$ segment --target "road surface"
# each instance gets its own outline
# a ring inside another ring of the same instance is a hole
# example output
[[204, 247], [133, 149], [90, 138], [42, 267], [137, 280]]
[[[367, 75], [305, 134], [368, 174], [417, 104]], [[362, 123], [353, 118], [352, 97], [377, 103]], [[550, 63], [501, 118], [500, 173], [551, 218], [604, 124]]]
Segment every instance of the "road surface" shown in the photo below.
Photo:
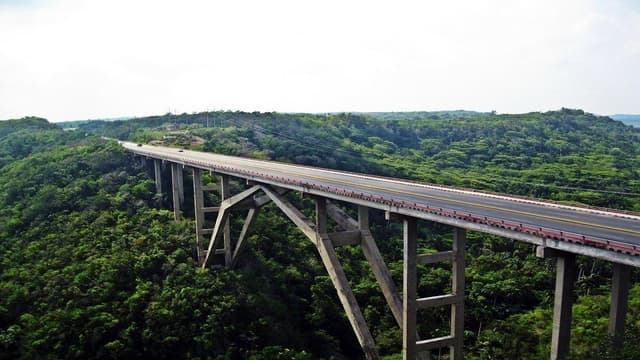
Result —
[[425, 184], [398, 179], [393, 179], [319, 168], [200, 152], [167, 147], [143, 145], [126, 142], [120, 142], [127, 149], [138, 154], [263, 182], [297, 190], [303, 189], [309, 192], [340, 200], [351, 198], [372, 207], [395, 212], [409, 214], [431, 220], [436, 216], [451, 218], [471, 224], [481, 224], [539, 237], [607, 248], [619, 252], [640, 255], [640, 215], [617, 212], [612, 210], [594, 209], [556, 204], [535, 199], [528, 199]]

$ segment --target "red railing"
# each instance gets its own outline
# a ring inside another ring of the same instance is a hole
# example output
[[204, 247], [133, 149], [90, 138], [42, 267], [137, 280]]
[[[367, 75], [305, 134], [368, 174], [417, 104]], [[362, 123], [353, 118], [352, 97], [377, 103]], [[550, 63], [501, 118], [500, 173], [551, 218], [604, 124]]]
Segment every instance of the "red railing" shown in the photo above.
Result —
[[[585, 245], [633, 255], [640, 255], [640, 248], [633, 245], [595, 238], [589, 238], [582, 235], [538, 227], [475, 215], [471, 213], [463, 213], [438, 207], [402, 201], [368, 193], [350, 191], [340, 188], [310, 183], [299, 180], [276, 176], [265, 173], [236, 168], [215, 163], [189, 159], [178, 156], [165, 155], [168, 157], [186, 165], [195, 165], [204, 169], [229, 173], [235, 175], [244, 175], [252, 178], [265, 179], [278, 183], [291, 185], [337, 195], [350, 198], [354, 198], [398, 208], [410, 209], [436, 215], [490, 226], [528, 234], [535, 236]], [[135, 149], [134, 152], [151, 157], [158, 155], [141, 149]]]

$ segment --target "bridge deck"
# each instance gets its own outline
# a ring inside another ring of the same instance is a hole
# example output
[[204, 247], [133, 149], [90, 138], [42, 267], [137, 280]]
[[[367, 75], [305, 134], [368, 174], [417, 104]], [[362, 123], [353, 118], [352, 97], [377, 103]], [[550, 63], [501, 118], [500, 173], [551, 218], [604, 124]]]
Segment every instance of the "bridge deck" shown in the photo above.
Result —
[[469, 229], [491, 233], [519, 240], [638, 266], [640, 265], [640, 215], [620, 213], [613, 211], [561, 205], [549, 202], [483, 193], [353, 173], [303, 166], [164, 147], [121, 142], [126, 149], [138, 154], [280, 186], [340, 200], [344, 200], [392, 212], [451, 224]]

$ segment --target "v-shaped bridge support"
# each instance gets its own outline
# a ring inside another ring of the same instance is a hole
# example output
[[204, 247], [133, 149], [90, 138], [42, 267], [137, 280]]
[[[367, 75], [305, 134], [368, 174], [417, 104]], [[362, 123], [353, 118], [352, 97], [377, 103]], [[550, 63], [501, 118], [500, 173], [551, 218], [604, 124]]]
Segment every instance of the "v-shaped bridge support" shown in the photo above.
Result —
[[[358, 220], [353, 219], [337, 206], [321, 197], [315, 197], [316, 213], [315, 223], [308, 219], [303, 213], [287, 200], [284, 194], [265, 184], [257, 184], [233, 196], [225, 192], [219, 207], [215, 208], [217, 216], [207, 248], [198, 242], [200, 265], [205, 269], [211, 264], [215, 255], [225, 255], [225, 265], [229, 267], [235, 266], [262, 206], [272, 201], [315, 246], [337, 292], [339, 299], [367, 359], [379, 359], [377, 348], [336, 253], [335, 246], [348, 245], [360, 245], [397, 323], [403, 331], [403, 353], [405, 359], [430, 359], [429, 349], [450, 346], [452, 359], [461, 359], [464, 280], [464, 232], [458, 229], [454, 231], [454, 247], [452, 251], [428, 255], [417, 255], [416, 250], [416, 218], [405, 218], [405, 247], [403, 292], [402, 297], [397, 288], [369, 229], [369, 209], [363, 205], [358, 207]], [[453, 261], [453, 294], [418, 299], [416, 292], [417, 280], [416, 263], [430, 263], [447, 260]], [[420, 307], [451, 305], [451, 336], [421, 341], [417, 333], [416, 312]], [[242, 229], [233, 249], [230, 237], [220, 249], [221, 242], [228, 237], [227, 226], [230, 212], [239, 208], [249, 209]], [[329, 233], [327, 223], [330, 217], [343, 231]], [[196, 206], [203, 203], [195, 197]], [[194, 185], [197, 178], [194, 171]]]
[[285, 214], [311, 241], [315, 245], [336, 290], [341, 303], [354, 330], [357, 338], [365, 354], [368, 359], [378, 359], [379, 357], [374, 341], [358, 304], [339, 261], [332, 242], [327, 231], [327, 204], [325, 198], [316, 198], [316, 224], [311, 223], [302, 213], [283, 197], [268, 187], [263, 185], [262, 189], [269, 197]]

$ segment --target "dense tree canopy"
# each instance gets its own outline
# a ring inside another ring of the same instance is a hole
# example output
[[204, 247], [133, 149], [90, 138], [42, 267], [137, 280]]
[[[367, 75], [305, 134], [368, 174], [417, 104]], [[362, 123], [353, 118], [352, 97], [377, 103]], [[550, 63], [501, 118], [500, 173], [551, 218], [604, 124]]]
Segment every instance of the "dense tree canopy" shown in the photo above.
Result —
[[89, 122], [80, 129], [112, 137], [144, 142], [165, 137], [169, 125], [181, 131], [202, 137], [207, 141], [195, 147], [204, 150], [393, 176], [480, 189], [616, 208], [640, 211], [638, 197], [619, 193], [640, 193], [640, 130], [605, 117], [600, 117], [577, 110], [563, 109], [559, 111], [513, 115], [499, 115], [491, 113], [409, 113], [403, 121], [401, 113], [345, 114], [324, 115], [224, 112], [174, 115], [113, 122]]
[[[29, 358], [248, 358], [259, 359], [356, 358], [362, 355], [330, 282], [310, 243], [273, 207], [263, 209], [240, 265], [236, 270], [200, 271], [194, 265], [193, 220], [173, 221], [171, 214], [160, 206], [147, 170], [115, 144], [95, 135], [145, 142], [160, 141], [182, 147], [385, 175], [634, 211], [640, 211], [640, 131], [610, 119], [568, 109], [553, 112], [512, 115], [467, 112], [347, 114], [296, 114], [219, 112], [160, 116], [123, 121], [87, 121], [74, 131], [64, 131], [40, 118], [0, 121], [0, 359]], [[468, 234], [466, 341], [467, 358], [489, 359], [508, 358], [539, 359], [548, 358], [554, 270], [551, 261], [537, 259], [531, 246], [477, 233]], [[640, 286], [632, 288], [629, 319], [631, 326], [626, 347], [615, 353], [606, 339], [610, 265], [580, 257], [572, 348], [574, 358], [629, 358], [636, 356], [640, 323]], [[382, 354], [391, 355], [400, 352], [400, 333], [359, 247], [341, 247], [338, 254]], [[398, 284], [402, 275], [401, 227], [372, 212], [372, 231]], [[449, 286], [449, 267], [445, 264], [420, 268], [419, 294], [443, 294]], [[451, 246], [449, 228], [421, 221], [419, 245], [422, 251], [444, 250]], [[448, 326], [448, 311], [438, 309], [420, 314], [422, 335], [441, 336]], [[310, 200], [292, 196], [291, 200], [311, 213]], [[243, 221], [233, 217], [234, 229]], [[206, 200], [215, 203], [216, 194]]]

